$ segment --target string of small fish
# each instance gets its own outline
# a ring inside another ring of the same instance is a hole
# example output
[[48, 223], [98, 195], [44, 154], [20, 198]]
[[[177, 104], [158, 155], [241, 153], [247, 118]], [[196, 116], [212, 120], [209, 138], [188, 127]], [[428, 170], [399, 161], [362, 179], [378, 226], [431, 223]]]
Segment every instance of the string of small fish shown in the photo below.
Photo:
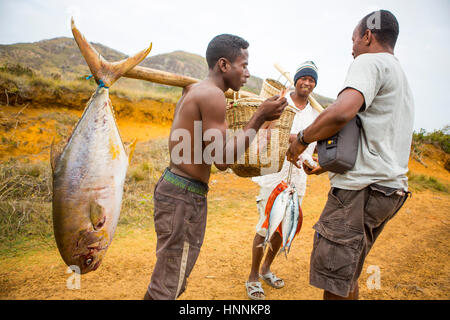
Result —
[[286, 257], [290, 250], [293, 241], [295, 237], [299, 232], [302, 226], [303, 216], [302, 210], [299, 204], [299, 200], [297, 190], [291, 181], [292, 171], [292, 164], [291, 162], [289, 169], [287, 181], [282, 181], [274, 188], [269, 197], [265, 209], [266, 219], [261, 227], [267, 229], [266, 237], [263, 244], [264, 248], [268, 245], [273, 251], [270, 241], [275, 232], [278, 232], [282, 238], [282, 247], [279, 254], [284, 253]]

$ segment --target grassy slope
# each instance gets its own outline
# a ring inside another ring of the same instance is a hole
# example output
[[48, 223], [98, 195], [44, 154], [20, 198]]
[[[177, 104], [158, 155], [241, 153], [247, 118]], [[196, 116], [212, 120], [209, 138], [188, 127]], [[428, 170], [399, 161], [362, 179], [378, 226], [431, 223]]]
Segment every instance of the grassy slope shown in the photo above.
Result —
[[[23, 43], [8, 45], [0, 45], [0, 66], [7, 64], [19, 64], [24, 67], [31, 68], [37, 76], [47, 78], [55, 78], [65, 80], [76, 80], [81, 79], [90, 73], [83, 59], [75, 42], [72, 38], [61, 37], [32, 43]], [[208, 70], [205, 58], [201, 56], [183, 51], [175, 51], [167, 54], [151, 55], [139, 65], [202, 79], [207, 75]], [[153, 89], [153, 92], [163, 91], [165, 93], [174, 89], [162, 85], [131, 79], [121, 78], [113, 88], [134, 91], [144, 91]], [[116, 61], [124, 59], [127, 55], [98, 43], [92, 43], [97, 51], [110, 61]], [[262, 79], [252, 76], [242, 89], [259, 94], [262, 84]], [[335, 100], [315, 93], [316, 100], [325, 107]], [[177, 92], [182, 92], [176, 88]]]
[[[82, 276], [80, 290], [67, 290], [66, 285], [68, 275], [54, 243], [49, 215], [50, 204], [42, 200], [48, 194], [43, 187], [39, 197], [29, 197], [30, 204], [13, 203], [22, 220], [21, 233], [14, 241], [2, 240], [0, 271], [0, 299], [141, 299], [149, 280], [155, 261], [155, 237], [152, 213], [152, 189], [168, 158], [161, 159], [161, 154], [166, 154], [165, 138], [160, 138], [137, 146], [137, 153], [127, 177], [121, 216], [116, 236], [99, 270]], [[450, 286], [448, 279], [450, 272], [447, 262], [449, 249], [448, 238], [450, 222], [448, 218], [450, 196], [446, 192], [429, 190], [414, 191], [414, 195], [393, 221], [389, 223], [367, 259], [360, 281], [360, 294], [362, 299], [447, 299]], [[250, 268], [251, 254], [250, 248], [256, 221], [254, 198], [258, 191], [257, 186], [248, 179], [241, 178], [229, 173], [214, 173], [211, 179], [211, 190], [208, 196], [209, 215], [205, 239], [201, 254], [189, 280], [188, 290], [180, 299], [246, 299], [244, 284]], [[308, 193], [303, 205], [304, 221], [302, 230], [294, 243], [288, 259], [280, 256], [275, 260], [272, 270], [285, 279], [286, 288], [282, 290], [273, 290], [263, 283], [268, 299], [321, 299], [321, 291], [308, 285], [309, 256], [312, 248], [313, 231], [312, 226], [317, 220], [325, 201], [329, 184], [326, 175], [309, 178]], [[380, 266], [381, 270], [381, 290], [369, 290], [365, 284], [371, 274], [365, 272], [370, 265]], [[29, 163], [26, 168], [16, 167], [23, 174], [42, 179], [48, 174], [40, 169], [33, 169]], [[443, 175], [450, 184], [449, 174], [444, 172], [441, 167], [439, 171], [433, 170], [433, 174]], [[45, 232], [34, 233], [29, 224], [33, 224]], [[414, 171], [422, 165], [412, 160], [410, 166]], [[29, 186], [19, 190], [29, 192]]]
[[[80, 116], [83, 109], [71, 109], [56, 107], [45, 107], [21, 105], [14, 107], [0, 106], [0, 132], [2, 137], [0, 141], [0, 208], [3, 214], [0, 218], [0, 237], [2, 245], [9, 247], [17, 240], [23, 237], [37, 237], [50, 238], [52, 234], [50, 213], [51, 207], [51, 174], [48, 160], [50, 143], [54, 138], [56, 143], [66, 140], [69, 136], [72, 128]], [[123, 210], [120, 223], [138, 225], [143, 220], [146, 212], [151, 210], [152, 200], [146, 197], [168, 162], [166, 137], [169, 131], [174, 105], [155, 101], [149, 106], [150, 101], [144, 100], [142, 105], [136, 102], [133, 103], [113, 95], [112, 102], [116, 109], [119, 127], [125, 143], [131, 142], [134, 138], [138, 138], [138, 143], [131, 167], [128, 171]], [[411, 170], [409, 174], [411, 190], [419, 192], [427, 190], [444, 194], [449, 194], [450, 178], [449, 172], [443, 168], [449, 155], [433, 145], [423, 145], [423, 157], [422, 164], [412, 158], [410, 165]]]
[[[85, 276], [85, 290], [67, 293], [64, 285], [54, 288], [55, 283], [63, 283], [67, 277], [54, 243], [51, 219], [51, 178], [48, 160], [48, 147], [53, 136], [62, 141], [69, 136], [71, 129], [78, 119], [87, 100], [96, 86], [92, 81], [53, 79], [39, 75], [32, 77], [0, 73], [0, 150], [0, 255], [2, 259], [0, 266], [0, 298], [139, 298], [154, 264], [154, 246], [152, 190], [160, 174], [168, 162], [166, 141], [177, 93], [171, 98], [159, 89], [137, 91], [136, 87], [111, 89], [111, 97], [125, 142], [129, 142], [135, 137], [140, 138], [132, 164], [127, 174], [122, 211], [115, 241], [100, 272]], [[416, 280], [384, 268], [383, 284], [398, 288], [392, 292], [384, 291], [384, 299], [426, 298], [448, 298], [448, 268], [442, 261], [448, 261], [448, 248], [445, 244], [449, 233], [447, 216], [449, 199], [450, 174], [444, 169], [449, 155], [424, 139], [416, 147], [420, 162], [410, 159], [410, 185], [415, 194], [401, 219], [391, 228], [386, 237], [395, 240], [391, 256], [407, 256], [396, 263], [396, 270], [407, 270], [412, 274], [420, 269], [421, 275]], [[236, 256], [237, 251], [242, 245], [249, 246], [253, 234], [254, 212], [254, 198], [258, 188], [247, 179], [241, 179], [229, 173], [215, 173], [211, 180], [210, 215], [204, 249], [192, 278], [191, 290], [182, 298], [189, 299], [213, 298], [245, 299], [242, 282], [246, 273], [241, 266], [249, 263], [249, 252]], [[288, 264], [295, 272], [286, 279], [295, 280], [298, 276], [306, 283], [307, 258], [312, 244], [310, 239], [311, 227], [324, 203], [328, 186], [326, 176], [310, 179], [309, 188], [310, 196], [305, 201], [305, 225], [301, 245], [295, 248]], [[320, 298], [313, 289], [299, 286], [289, 291], [272, 292], [272, 297], [281, 299], [304, 298]], [[375, 264], [391, 259], [381, 249], [371, 254], [369, 262]], [[376, 293], [364, 290], [364, 298], [377, 298]], [[9, 92], [10, 107], [5, 106], [4, 88]], [[145, 266], [143, 270], [127, 265], [126, 261]], [[430, 267], [430, 263], [417, 267], [420, 261], [438, 261]], [[119, 273], [122, 280], [115, 282], [113, 286], [108, 285]], [[208, 296], [203, 292], [206, 284], [209, 289]], [[415, 253], [416, 248], [421, 248], [420, 254]]]

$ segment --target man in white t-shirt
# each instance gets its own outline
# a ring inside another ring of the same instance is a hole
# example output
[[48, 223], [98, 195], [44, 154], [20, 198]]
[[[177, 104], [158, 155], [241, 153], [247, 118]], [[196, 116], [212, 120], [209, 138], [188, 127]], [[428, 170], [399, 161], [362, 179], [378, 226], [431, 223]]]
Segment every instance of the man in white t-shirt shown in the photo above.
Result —
[[[257, 300], [261, 300], [265, 298], [264, 292], [261, 286], [260, 278], [274, 288], [282, 288], [284, 285], [284, 281], [276, 276], [270, 271], [270, 267], [281, 245], [282, 239], [277, 232], [272, 238], [271, 243], [262, 266], [260, 265], [264, 254], [262, 246], [266, 235], [267, 229], [261, 227], [265, 219], [265, 207], [268, 199], [272, 191], [282, 180], [287, 181], [290, 164], [291, 163], [285, 160], [283, 166], [280, 172], [253, 178], [252, 180], [260, 185], [260, 193], [256, 198], [257, 208], [259, 215], [259, 220], [256, 226], [256, 232], [252, 247], [252, 265], [246, 287], [249, 298]], [[319, 113], [311, 107], [307, 99], [316, 86], [318, 78], [317, 69], [313, 61], [307, 61], [300, 66], [297, 70], [294, 77], [294, 82], [295, 90], [286, 95], [288, 103], [296, 113], [291, 129], [291, 134], [289, 142], [294, 141], [298, 132], [311, 124], [317, 117]], [[300, 205], [306, 190], [306, 183], [307, 177], [305, 173], [301, 168], [293, 167], [291, 175], [291, 182], [295, 185], [299, 198]], [[312, 161], [312, 156], [316, 144], [312, 143], [302, 155], [300, 166], [304, 159]]]
[[[296, 164], [299, 155], [307, 148], [309, 143], [333, 136], [358, 114], [361, 121], [361, 132], [358, 144], [358, 151], [354, 167], [343, 174], [329, 173], [331, 188], [328, 195], [328, 200], [318, 222], [312, 227], [316, 230], [310, 264], [310, 284], [324, 290], [324, 299], [358, 299], [358, 281], [367, 255], [387, 222], [394, 217], [406, 200], [409, 193], [407, 176], [408, 164], [413, 130], [414, 112], [413, 96], [406, 77], [398, 60], [394, 55], [394, 49], [399, 33], [399, 25], [394, 15], [387, 10], [379, 10], [368, 15], [359, 22], [352, 35], [354, 60], [349, 69], [343, 88], [336, 101], [330, 106], [307, 128], [299, 132], [296, 140], [292, 142], [287, 154], [288, 160]], [[305, 168], [308, 174], [320, 174], [324, 170], [319, 167], [311, 171]]]

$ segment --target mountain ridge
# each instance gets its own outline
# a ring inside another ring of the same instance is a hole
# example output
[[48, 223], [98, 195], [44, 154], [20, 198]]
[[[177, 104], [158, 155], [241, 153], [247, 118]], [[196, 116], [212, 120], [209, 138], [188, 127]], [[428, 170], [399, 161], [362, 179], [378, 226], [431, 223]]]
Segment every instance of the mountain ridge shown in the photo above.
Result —
[[[0, 66], [8, 64], [17, 64], [32, 69], [34, 73], [42, 76], [65, 80], [79, 79], [90, 73], [90, 72], [73, 38], [65, 37], [58, 37], [56, 38], [46, 39], [35, 42], [8, 44], [4, 45], [0, 44]], [[159, 54], [148, 57], [139, 65], [195, 78], [202, 79], [207, 76], [208, 70], [206, 59], [198, 54], [191, 53], [181, 50], [178, 50], [168, 53]], [[91, 42], [95, 49], [108, 61], [117, 61], [129, 57], [125, 54], [100, 43]], [[121, 78], [118, 82], [118, 86], [130, 87], [137, 86], [142, 88], [162, 86], [162, 85], [131, 79]], [[258, 94], [262, 85], [263, 80], [255, 76], [251, 76], [243, 90], [247, 90]], [[323, 105], [328, 105], [334, 100], [315, 93], [316, 99]]]

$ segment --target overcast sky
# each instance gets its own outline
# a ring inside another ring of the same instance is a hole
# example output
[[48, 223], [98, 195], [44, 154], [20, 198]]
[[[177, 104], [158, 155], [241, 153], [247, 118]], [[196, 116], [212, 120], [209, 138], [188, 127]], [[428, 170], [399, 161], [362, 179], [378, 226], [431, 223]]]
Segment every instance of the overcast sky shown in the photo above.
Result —
[[257, 0], [253, 1], [237, 0], [222, 1], [214, 0], [141, 0], [78, 1], [56, 0], [0, 0], [0, 44], [31, 42], [63, 36], [72, 37], [70, 29], [70, 16], [74, 15], [77, 26], [90, 42], [98, 42], [129, 55], [133, 54], [153, 43], [152, 55], [181, 50], [204, 56], [208, 42], [217, 34], [228, 33], [239, 35], [249, 41], [249, 67], [251, 74], [264, 78], [278, 78], [279, 74], [272, 65], [276, 62], [293, 74], [300, 63], [306, 60], [313, 60], [319, 68], [319, 78], [316, 92], [334, 98], [340, 90], [352, 60], [351, 51], [352, 46], [351, 37], [354, 27], [363, 16], [377, 9], [388, 9], [399, 19], [400, 33], [395, 52], [405, 71], [414, 94], [416, 110], [415, 121], [415, 131], [424, 128], [428, 131], [441, 128], [450, 123], [450, 0], [409, 1], [397, 0], [343, 1]]

